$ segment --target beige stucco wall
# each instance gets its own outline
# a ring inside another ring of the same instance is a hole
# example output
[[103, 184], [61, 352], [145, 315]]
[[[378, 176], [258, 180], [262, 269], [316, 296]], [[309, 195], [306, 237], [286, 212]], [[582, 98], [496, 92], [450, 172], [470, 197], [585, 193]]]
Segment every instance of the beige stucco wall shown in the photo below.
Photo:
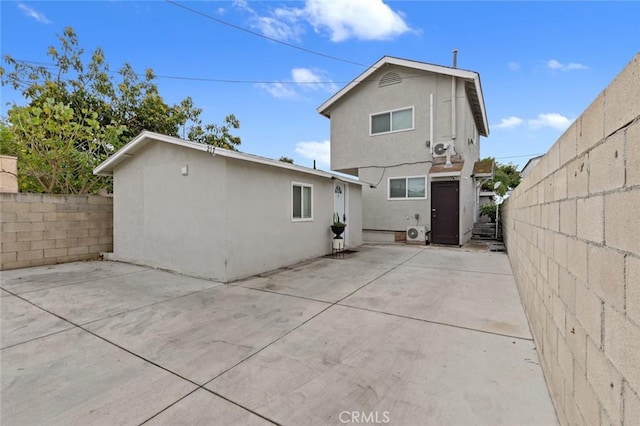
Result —
[[[305, 173], [210, 154], [165, 143], [152, 142], [114, 170], [114, 258], [164, 268], [188, 274], [226, 282], [274, 269], [331, 252], [331, 233], [329, 228], [333, 214], [333, 180]], [[293, 181], [313, 185], [313, 222], [291, 222], [291, 186]], [[349, 244], [353, 246], [361, 245], [361, 222], [360, 185], [349, 184]], [[188, 166], [188, 175], [182, 176], [181, 168]]]
[[542, 366], [561, 424], [640, 424], [640, 223], [638, 216], [640, 205], [640, 57], [638, 54], [559, 139], [508, 199], [503, 210], [504, 232], [510, 260], [523, 303], [541, 356]]
[[[337, 171], [410, 162], [430, 161], [431, 156], [426, 144], [429, 139], [430, 94], [434, 94], [434, 134], [435, 142], [449, 142], [451, 138], [451, 77], [395, 66], [386, 66], [353, 89], [333, 106], [331, 112], [331, 168]], [[414, 130], [370, 136], [370, 115], [406, 107], [414, 107]], [[460, 153], [465, 149], [467, 139], [474, 137], [474, 133], [468, 134], [469, 130], [474, 128], [462, 80], [458, 79], [456, 88], [457, 110], [456, 130], [457, 134], [456, 150]], [[401, 83], [378, 87], [380, 78], [390, 71], [399, 73], [403, 78]]]
[[[451, 77], [395, 66], [385, 66], [338, 101], [331, 111], [331, 166], [333, 170], [357, 174], [363, 182], [377, 184], [375, 188], [364, 187], [363, 192], [363, 226], [364, 230], [403, 231], [407, 226], [422, 225], [431, 228], [430, 193], [431, 180], [428, 175], [432, 158], [427, 144], [430, 136], [430, 94], [434, 95], [434, 143], [451, 141]], [[466, 96], [464, 80], [458, 78], [456, 86], [456, 131], [455, 150], [466, 162], [461, 178], [460, 199], [460, 244], [470, 239], [474, 220], [475, 192], [471, 175], [474, 163], [479, 158], [479, 137]], [[414, 130], [369, 136], [370, 114], [414, 106]], [[388, 200], [388, 182], [390, 177], [426, 176], [427, 200]], [[403, 78], [402, 83], [379, 87], [379, 79], [390, 71], [398, 72]], [[415, 220], [415, 214], [419, 214], [419, 221]], [[371, 236], [379, 234], [366, 233]]]
[[112, 251], [112, 198], [93, 195], [59, 195], [22, 193], [10, 194], [4, 193], [0, 195], [1, 249], [1, 264], [0, 269], [4, 270], [98, 258], [102, 252]]

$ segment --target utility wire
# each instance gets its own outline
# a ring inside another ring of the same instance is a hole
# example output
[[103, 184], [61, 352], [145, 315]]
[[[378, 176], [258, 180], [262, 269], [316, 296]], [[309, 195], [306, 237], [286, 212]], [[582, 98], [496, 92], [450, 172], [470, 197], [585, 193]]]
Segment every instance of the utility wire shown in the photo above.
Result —
[[[182, 76], [162, 75], [153, 73], [154, 78], [190, 81], [196, 81], [220, 83], [231, 84], [277, 84], [306, 85], [329, 84], [347, 84], [352, 82], [359, 83], [376, 79], [372, 77], [358, 80], [357, 79], [346, 81], [335, 81], [331, 80], [323, 81], [300, 81], [302, 82], [287, 80], [242, 80], [200, 77]], [[53, 70], [57, 70], [59, 67], [52, 63], [48, 63], [37, 61], [18, 59], [14, 58], [16, 62], [38, 66]], [[415, 76], [409, 76], [403, 77], [403, 79], [422, 78], [428, 78], [431, 76], [425, 75], [419, 75]], [[107, 73], [114, 76], [119, 75], [118, 71], [108, 71]], [[133, 73], [140, 77], [146, 77], [145, 73]]]
[[165, 0], [165, 2], [211, 20], [217, 23], [228, 26], [235, 29], [285, 46], [319, 56], [345, 63], [364, 67], [368, 67], [367, 65], [341, 58], [337, 57], [289, 43], [270, 37], [220, 19], [200, 11], [171, 0]]
[[[154, 73], [154, 77], [160, 79], [167, 79], [191, 81], [213, 82], [235, 84], [256, 84], [260, 83], [267, 84], [289, 84], [298, 85], [331, 84], [345, 84], [351, 81], [304, 81], [300, 82], [287, 80], [282, 81], [272, 80], [241, 80], [200, 77], [182, 76], [162, 75]], [[52, 70], [60, 68], [52, 63], [19, 59], [14, 59], [18, 62], [43, 67]], [[120, 74], [116, 71], [108, 71], [107, 73], [114, 76]], [[142, 73], [136, 73], [134, 74], [140, 77], [146, 77], [146, 74]]]

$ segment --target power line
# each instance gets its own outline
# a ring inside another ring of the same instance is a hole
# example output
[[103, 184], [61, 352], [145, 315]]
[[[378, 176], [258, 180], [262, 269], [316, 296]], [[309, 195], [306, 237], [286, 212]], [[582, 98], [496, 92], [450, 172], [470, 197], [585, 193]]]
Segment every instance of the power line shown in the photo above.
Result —
[[[338, 84], [347, 84], [352, 82], [359, 83], [375, 80], [375, 78], [371, 77], [363, 79], [356, 79], [345, 81], [323, 80], [315, 81], [302, 81], [280, 80], [243, 80], [216, 78], [183, 76], [162, 75], [153, 73], [154, 78], [179, 80], [209, 82], [231, 84], [273, 84], [296, 85]], [[48, 63], [37, 61], [18, 59], [13, 58], [17, 62], [38, 66], [54, 70], [60, 69], [58, 66], [52, 63]], [[415, 76], [406, 76], [402, 79], [425, 78], [431, 77], [427, 75], [417, 75]], [[106, 73], [114, 76], [119, 75], [118, 71], [109, 71]], [[133, 73], [139, 77], [146, 77], [146, 73]]]
[[[218, 83], [241, 84], [282, 84], [303, 85], [326, 84], [345, 84], [351, 81], [334, 81], [330, 80], [326, 81], [300, 81], [302, 82], [287, 80], [242, 80], [215, 78], [199, 77], [183, 76], [161, 75], [154, 73], [154, 77], [160, 79], [167, 79], [191, 81], [214, 82]], [[49, 69], [60, 69], [55, 64], [29, 60], [15, 59], [18, 62], [40, 66]], [[119, 74], [117, 71], [108, 71], [108, 74], [115, 76]], [[146, 74], [142, 73], [133, 73], [140, 77], [146, 77]]]
[[220, 19], [200, 11], [171, 0], [166, 0], [164, 1], [174, 6], [179, 7], [190, 12], [201, 16], [220, 24], [228, 26], [235, 29], [285, 46], [319, 56], [345, 63], [364, 67], [368, 67], [367, 65], [341, 58], [337, 57], [289, 43], [270, 37], [226, 21]]

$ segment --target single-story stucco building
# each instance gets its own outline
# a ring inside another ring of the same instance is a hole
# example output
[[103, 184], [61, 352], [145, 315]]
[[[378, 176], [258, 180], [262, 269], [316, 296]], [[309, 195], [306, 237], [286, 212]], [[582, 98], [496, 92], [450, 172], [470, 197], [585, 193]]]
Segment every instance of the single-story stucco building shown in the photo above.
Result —
[[345, 245], [351, 249], [362, 244], [361, 182], [322, 171], [145, 131], [123, 147], [93, 171], [98, 175], [114, 175], [114, 259], [173, 270], [185, 274], [227, 282], [331, 253], [333, 235], [330, 228], [335, 212], [346, 222]]

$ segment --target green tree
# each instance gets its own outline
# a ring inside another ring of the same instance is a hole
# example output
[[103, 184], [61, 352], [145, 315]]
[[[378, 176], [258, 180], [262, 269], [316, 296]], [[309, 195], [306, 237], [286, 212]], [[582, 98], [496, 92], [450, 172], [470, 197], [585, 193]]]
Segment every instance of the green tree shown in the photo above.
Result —
[[293, 164], [294, 164], [294, 160], [290, 158], [285, 156], [281, 156], [279, 159], [279, 161], [288, 163]]
[[106, 178], [91, 176], [92, 169], [127, 142], [144, 130], [180, 137], [180, 130], [193, 141], [236, 150], [241, 141], [230, 132], [239, 128], [239, 120], [233, 115], [226, 116], [222, 125], [202, 123], [202, 109], [195, 107], [190, 96], [175, 105], [168, 105], [160, 95], [152, 69], [147, 69], [142, 79], [128, 63], [122, 66], [116, 74], [111, 72], [102, 49], [96, 48], [87, 63], [73, 28], [66, 28], [58, 38], [59, 46], [50, 46], [47, 53], [53, 65], [40, 65], [17, 60], [10, 56], [4, 58], [8, 71], [0, 66], [0, 80], [3, 85], [8, 85], [21, 92], [27, 105], [12, 105], [6, 118], [0, 124], [0, 153], [18, 156], [19, 184], [22, 191], [72, 193], [95, 192], [112, 184]]
[[512, 163], [507, 163], [507, 164], [496, 162], [493, 157], [488, 157], [482, 160], [484, 161], [489, 159], [495, 162], [495, 167], [494, 178], [484, 183], [481, 189], [488, 191], [493, 191], [496, 182], [501, 182], [501, 184], [495, 191], [499, 196], [503, 196], [510, 190], [512, 190], [519, 185], [521, 178], [520, 173], [517, 169], [517, 166]]
[[2, 132], [8, 132], [11, 136], [14, 150], [9, 152], [20, 158], [19, 185], [21, 190], [27, 192], [66, 193], [90, 193], [103, 186], [104, 182], [101, 178], [92, 174], [92, 170], [106, 157], [108, 141], [116, 141], [123, 130], [122, 126], [111, 125], [104, 126], [97, 120], [98, 113], [86, 110], [76, 111], [71, 107], [48, 97], [38, 106], [14, 107], [10, 110], [11, 127], [3, 126]]

